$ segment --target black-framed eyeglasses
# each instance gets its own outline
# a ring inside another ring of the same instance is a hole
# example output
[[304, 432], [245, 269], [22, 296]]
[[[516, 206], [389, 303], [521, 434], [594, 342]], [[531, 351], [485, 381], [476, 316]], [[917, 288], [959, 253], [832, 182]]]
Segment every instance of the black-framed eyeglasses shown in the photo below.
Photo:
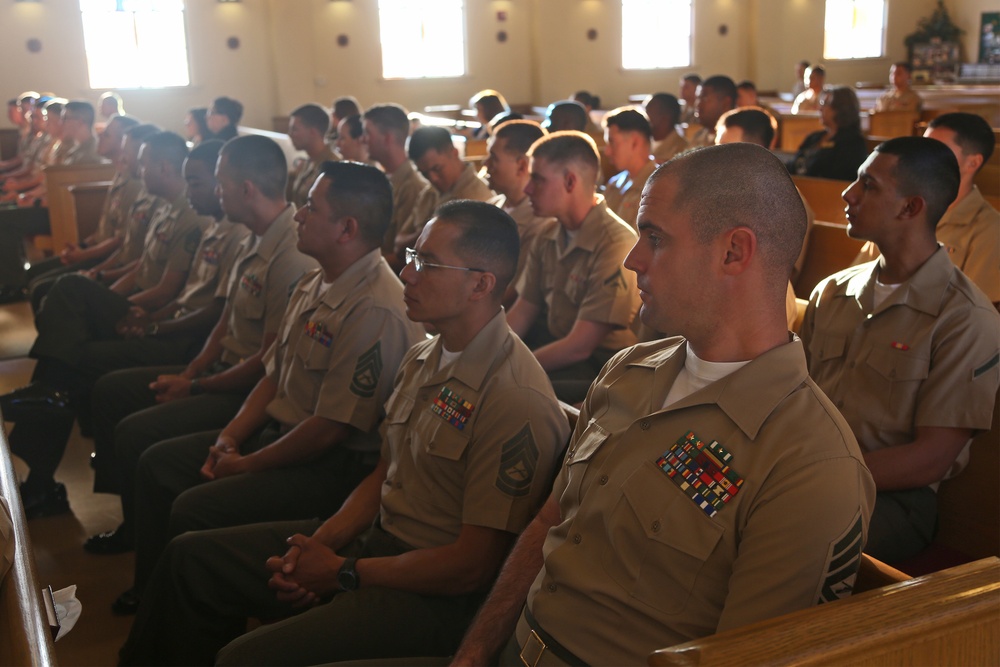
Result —
[[416, 272], [421, 273], [426, 268], [431, 268], [450, 269], [474, 272], [487, 272], [486, 270], [477, 268], [464, 267], [440, 264], [428, 262], [422, 259], [415, 249], [411, 248], [405, 248], [405, 258], [407, 265], [412, 263]]

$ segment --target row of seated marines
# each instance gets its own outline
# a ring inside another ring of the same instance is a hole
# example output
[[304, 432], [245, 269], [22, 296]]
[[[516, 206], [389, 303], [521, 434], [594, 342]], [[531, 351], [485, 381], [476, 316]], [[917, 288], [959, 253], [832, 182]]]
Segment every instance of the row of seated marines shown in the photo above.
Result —
[[[106, 286], [100, 274], [67, 272], [39, 283], [34, 383], [0, 399], [13, 451], [31, 466], [21, 497], [33, 516], [69, 510], [64, 488], [53, 479], [74, 419], [81, 418], [95, 441], [95, 491], [121, 494], [124, 523], [85, 545], [93, 554], [136, 550], [134, 586], [115, 602], [117, 612], [138, 614], [120, 657], [122, 664], [316, 664], [351, 660], [432, 658], [441, 664], [636, 664], [652, 650], [849, 595], [862, 550], [890, 563], [916, 553], [934, 538], [937, 485], [966, 465], [969, 438], [989, 427], [1000, 378], [1000, 316], [992, 302], [953, 262], [934, 230], [967, 184], [962, 152], [970, 143], [954, 128], [953, 145], [923, 136], [888, 140], [867, 157], [845, 195], [851, 236], [875, 243], [881, 256], [823, 280], [811, 295], [800, 337], [789, 333], [786, 292], [806, 234], [807, 212], [783, 164], [764, 148], [747, 140], [691, 150], [657, 167], [644, 185], [634, 221], [621, 219], [596, 190], [601, 158], [589, 136], [514, 120], [493, 129], [486, 166], [497, 200], [438, 128], [411, 130], [404, 109], [380, 104], [362, 114], [371, 156], [385, 168], [330, 159], [315, 165], [303, 206], [289, 204], [287, 162], [279, 145], [260, 135], [203, 143], [190, 152], [181, 137], [138, 124], [124, 132], [122, 166], [103, 213], [148, 226], [133, 281]], [[423, 171], [437, 196], [427, 220], [415, 225], [408, 181]], [[180, 275], [181, 287], [167, 301], [145, 301], [151, 290]], [[573, 435], [558, 398], [581, 405]], [[122, 189], [138, 178], [144, 187], [126, 207]], [[248, 616], [266, 623], [246, 633]]]

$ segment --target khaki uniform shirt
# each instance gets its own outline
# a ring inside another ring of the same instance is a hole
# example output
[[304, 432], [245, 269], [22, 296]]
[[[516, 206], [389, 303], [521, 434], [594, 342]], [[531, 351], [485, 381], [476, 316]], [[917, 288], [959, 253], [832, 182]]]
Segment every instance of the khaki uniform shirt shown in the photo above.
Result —
[[820, 95], [810, 88], [807, 88], [795, 98], [791, 110], [791, 114], [797, 114], [803, 111], [819, 111]]
[[187, 281], [177, 301], [180, 310], [178, 316], [207, 307], [218, 295], [220, 286], [225, 286], [233, 265], [244, 241], [251, 233], [245, 226], [224, 219], [218, 220], [211, 219], [201, 236], [199, 245], [194, 255]]
[[101, 162], [103, 160], [97, 152], [97, 141], [96, 137], [92, 136], [82, 143], [72, 142], [62, 142], [68, 146], [61, 157], [60, 164], [66, 165], [89, 164]]
[[[1000, 376], [998, 349], [1000, 342], [1000, 316], [982, 293], [948, 259], [948, 253], [940, 248], [908, 281], [900, 285], [878, 308], [873, 308], [877, 262], [846, 269], [821, 282], [812, 293], [802, 329], [811, 375], [841, 411], [864, 450], [872, 451], [911, 442], [920, 426], [978, 429], [989, 429]], [[948, 476], [957, 474], [965, 462], [959, 460]]]
[[678, 154], [689, 148], [689, 142], [681, 135], [675, 131], [669, 134], [664, 140], [652, 142], [652, 153], [654, 160], [658, 165], [666, 162]]
[[150, 221], [145, 241], [145, 245], [134, 284], [137, 291], [144, 291], [157, 285], [167, 271], [175, 271], [187, 274], [190, 270], [204, 227], [207, 223], [206, 219], [199, 216], [190, 206], [185, 194], [182, 194], [168, 206], [160, 210], [158, 215]]
[[231, 272], [227, 288], [228, 322], [227, 331], [222, 341], [223, 353], [221, 359], [224, 363], [234, 364], [258, 351], [266, 335], [277, 333], [294, 285], [306, 272], [318, 267], [316, 261], [297, 250], [297, 224], [293, 219], [295, 209], [290, 204], [271, 224], [262, 236], [250, 235], [246, 238]]
[[611, 177], [606, 186], [605, 196], [608, 208], [621, 218], [630, 224], [633, 228], [637, 228], [637, 221], [638, 211], [641, 195], [646, 182], [656, 168], [656, 163], [650, 160], [643, 167], [633, 178], [628, 171], [623, 171]]
[[95, 236], [98, 242], [107, 240], [113, 237], [124, 235], [129, 212], [142, 190], [142, 183], [141, 179], [130, 178], [117, 173], [105, 199]]
[[715, 141], [716, 133], [714, 128], [708, 128], [698, 125], [696, 130], [689, 140], [689, 147], [692, 148], [710, 146], [715, 145]]
[[[423, 177], [410, 160], [406, 160], [389, 176], [393, 194], [393, 215], [383, 243], [383, 252], [388, 254], [394, 251], [396, 236], [406, 223], [409, 217], [413, 214], [419, 200], [423, 197], [425, 192], [429, 190], [431, 198], [436, 201], [433, 186]], [[427, 219], [433, 211], [433, 204], [427, 215]]]
[[893, 88], [882, 93], [877, 99], [874, 109], [875, 112], [894, 111], [913, 111], [920, 112], [923, 102], [919, 94], [911, 89], [903, 92]]
[[505, 195], [497, 195], [488, 202], [507, 212], [514, 220], [517, 225], [520, 241], [520, 248], [518, 262], [514, 277], [509, 284], [516, 287], [525, 268], [530, 251], [539, 235], [544, 230], [546, 225], [556, 222], [554, 218], [547, 218], [535, 216], [530, 199], [526, 195], [517, 206], [507, 207], [507, 199]]
[[323, 161], [335, 161], [339, 159], [327, 145], [323, 155], [316, 161], [309, 158], [300, 158], [293, 167], [288, 181], [287, 200], [291, 202], [298, 208], [302, 208], [306, 203], [310, 190], [320, 173], [320, 167]]
[[970, 193], [943, 215], [936, 228], [936, 239], [944, 245], [952, 262], [995, 303], [1000, 302], [1000, 214], [982, 196], [978, 188], [974, 186]]
[[489, 201], [495, 194], [489, 187], [478, 175], [470, 164], [466, 164], [461, 174], [452, 188], [446, 192], [440, 194], [433, 186], [424, 191], [418, 200], [413, 210], [400, 231], [403, 234], [419, 233], [430, 219], [439, 206], [450, 201], [462, 199], [467, 199], [485, 202]]
[[[875, 488], [849, 426], [808, 375], [800, 340], [770, 350], [736, 371], [663, 409], [664, 400], [685, 362], [686, 341], [674, 337], [625, 350], [608, 363], [592, 387], [553, 490], [560, 503], [562, 523], [550, 529], [543, 548], [545, 561], [528, 594], [527, 605], [540, 626], [579, 658], [592, 665], [640, 665], [651, 651], [850, 595], [875, 500]], [[522, 646], [529, 632], [522, 616], [516, 635]]]
[[558, 222], [550, 223], [541, 231], [528, 259], [520, 282], [517, 287], [520, 297], [531, 303], [546, 308], [549, 333], [556, 339], [562, 339], [569, 334], [577, 320], [611, 324], [616, 328], [601, 343], [600, 347], [609, 350], [618, 350], [636, 342], [635, 334], [629, 328], [640, 305], [635, 274], [623, 267], [623, 261], [637, 240], [637, 234], [629, 225], [609, 211], [603, 198], [599, 198], [574, 236], [570, 237]]
[[481, 330], [456, 360], [439, 370], [442, 343], [439, 337], [415, 345], [402, 361], [394, 392], [387, 403], [383, 432], [382, 458], [389, 464], [381, 499], [381, 524], [384, 529], [414, 548], [431, 548], [455, 542], [464, 523], [518, 534], [527, 526], [547, 496], [553, 471], [570, 433], [568, 424], [545, 374], [529, 350], [509, 328], [502, 310]]
[[148, 193], [140, 182], [140, 189], [128, 213], [128, 218], [125, 225], [123, 242], [117, 261], [118, 265], [122, 266], [141, 257], [144, 251], [146, 238], [151, 220], [158, 219], [169, 211], [171, 205], [168, 201]]
[[384, 416], [384, 405], [391, 392], [394, 378], [404, 354], [417, 342], [425, 339], [425, 329], [407, 318], [402, 293], [402, 285], [376, 249], [359, 259], [331, 284], [324, 285], [322, 271], [318, 269], [304, 276], [297, 285], [283, 319], [276, 342], [264, 356], [266, 373], [279, 389], [266, 409], [271, 417], [289, 428], [315, 415], [353, 427], [363, 435], [351, 438], [347, 447], [375, 451], [379, 449], [378, 425]]

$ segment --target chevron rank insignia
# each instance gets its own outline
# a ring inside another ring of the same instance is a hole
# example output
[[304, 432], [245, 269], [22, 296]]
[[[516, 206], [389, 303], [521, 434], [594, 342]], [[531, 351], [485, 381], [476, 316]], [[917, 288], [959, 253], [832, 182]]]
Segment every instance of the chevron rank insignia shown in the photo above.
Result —
[[374, 396], [383, 367], [383, 362], [381, 356], [381, 341], [377, 341], [374, 345], [359, 357], [355, 369], [350, 386], [350, 391], [361, 398], [370, 398]]
[[853, 589], [857, 571], [860, 565], [860, 557], [863, 545], [863, 523], [859, 513], [852, 522], [848, 529], [830, 545], [824, 577], [820, 584], [817, 596], [817, 604], [834, 601], [850, 595]]
[[614, 287], [617, 290], [625, 290], [628, 286], [622, 272], [620, 267], [616, 272], [607, 278], [604, 282], [604, 286]]
[[529, 423], [526, 423], [522, 429], [503, 446], [498, 474], [495, 484], [498, 489], [508, 495], [515, 497], [522, 497], [529, 493], [538, 458], [538, 450], [534, 442]]
[[462, 432], [475, 407], [473, 404], [463, 399], [446, 386], [442, 389], [431, 406], [431, 411]]
[[695, 435], [692, 430], [688, 433], [680, 438], [656, 461], [656, 465], [697, 505], [710, 517], [714, 517], [718, 511], [737, 494], [744, 481], [729, 465], [733, 457], [717, 440], [707, 444]]

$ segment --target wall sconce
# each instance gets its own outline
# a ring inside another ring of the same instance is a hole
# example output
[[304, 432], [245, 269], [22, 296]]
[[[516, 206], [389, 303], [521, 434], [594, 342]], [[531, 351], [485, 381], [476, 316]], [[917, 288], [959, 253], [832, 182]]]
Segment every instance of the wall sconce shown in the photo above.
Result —
[[238, 3], [242, 1], [243, 0], [217, 0], [218, 3]]

